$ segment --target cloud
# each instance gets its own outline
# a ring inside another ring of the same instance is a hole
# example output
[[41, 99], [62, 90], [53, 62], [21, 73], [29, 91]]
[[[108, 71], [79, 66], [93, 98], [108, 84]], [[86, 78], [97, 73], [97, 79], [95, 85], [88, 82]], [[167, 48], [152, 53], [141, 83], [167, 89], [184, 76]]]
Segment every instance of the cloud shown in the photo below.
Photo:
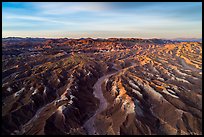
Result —
[[[11, 6], [8, 3], [6, 7], [3, 6], [2, 12], [3, 32], [7, 31], [7, 34], [13, 34], [20, 35], [20, 31], [24, 35], [38, 35], [37, 31], [50, 36], [62, 36], [62, 34], [67, 35], [66, 31], [71, 33], [68, 34], [75, 36], [81, 35], [81, 36], [85, 35], [85, 32], [91, 32], [86, 34], [90, 36], [96, 35], [97, 36], [101, 35], [105, 36], [106, 33], [109, 36], [113, 35], [126, 36], [134, 35], [139, 33], [142, 36], [153, 36], [151, 35], [160, 36], [166, 35], [172, 36], [176, 34], [181, 37], [186, 34], [190, 35], [190, 33], [198, 35], [202, 34], [202, 21], [200, 17], [201, 13], [202, 7], [198, 4], [192, 6], [188, 4], [183, 5], [175, 3], [146, 3], [140, 3], [138, 6], [138, 3], [125, 3], [85, 2], [60, 2], [56, 3], [50, 2], [26, 2], [21, 5], [21, 3], [15, 4]], [[119, 35], [118, 31], [123, 31]], [[192, 14], [186, 14], [190, 12]]]
[[5, 18], [10, 19], [15, 19], [26, 20], [41, 21], [45, 22], [58, 23], [66, 25], [74, 24], [76, 23], [70, 22], [65, 21], [67, 22], [65, 22], [54, 19], [51, 19], [44, 17], [28, 16], [24, 15], [14, 15], [16, 16], [11, 15], [10, 16], [6, 16]]
[[37, 3], [33, 3], [33, 6], [39, 10], [42, 14], [56, 15], [69, 14], [80, 12], [97, 12], [107, 10], [109, 9], [109, 5], [107, 3], [97, 2], [53, 2], [51, 3], [47, 2], [43, 2], [39, 4]]

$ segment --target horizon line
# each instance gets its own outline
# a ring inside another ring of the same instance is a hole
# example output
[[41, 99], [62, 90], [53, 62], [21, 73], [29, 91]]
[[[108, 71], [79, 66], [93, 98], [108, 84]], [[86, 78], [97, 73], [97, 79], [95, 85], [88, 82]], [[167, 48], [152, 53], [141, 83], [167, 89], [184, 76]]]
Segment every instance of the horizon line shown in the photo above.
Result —
[[200, 39], [202, 40], [202, 36], [201, 38], [187, 38], [183, 37], [182, 39], [182, 37], [178, 38], [180, 37], [176, 38], [165, 38], [151, 37], [147, 38], [141, 37], [108, 37], [106, 38], [102, 37], [104, 38], [100, 37], [76, 37], [78, 38], [74, 37], [76, 38], [70, 37], [32, 37], [26, 36], [28, 37], [16, 36], [8, 36], [6, 37], [1, 37], [4, 38], [38, 38], [53, 39], [60, 39], [64, 38], [73, 39], [89, 39], [87, 38], [96, 39], [104, 39], [119, 38], [123, 38], [128, 39], [132, 38], [139, 39], [157, 39], [170, 40], [174, 40], [181, 39], [185, 40]]

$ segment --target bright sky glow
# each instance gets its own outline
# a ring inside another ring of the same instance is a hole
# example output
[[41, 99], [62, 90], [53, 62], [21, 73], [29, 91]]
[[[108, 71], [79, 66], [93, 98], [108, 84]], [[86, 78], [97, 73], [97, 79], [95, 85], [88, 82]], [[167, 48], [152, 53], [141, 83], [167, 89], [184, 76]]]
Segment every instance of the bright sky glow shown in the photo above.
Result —
[[11, 37], [15, 36], [22, 37], [55, 37], [82, 38], [90, 37], [94, 38], [123, 37], [158, 38], [165, 38], [169, 39], [176, 38], [202, 38], [202, 2], [102, 2], [57, 2], [3, 2], [2, 17], [2, 27], [3, 29], [2, 33], [3, 37]]

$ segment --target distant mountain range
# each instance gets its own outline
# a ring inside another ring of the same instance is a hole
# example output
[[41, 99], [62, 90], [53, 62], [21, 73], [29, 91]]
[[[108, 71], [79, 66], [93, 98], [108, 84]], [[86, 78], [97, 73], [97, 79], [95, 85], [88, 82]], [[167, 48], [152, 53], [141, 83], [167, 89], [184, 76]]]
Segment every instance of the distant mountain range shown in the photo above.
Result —
[[46, 40], [46, 38], [34, 38], [28, 37], [24, 38], [20, 37], [9, 37], [5, 38], [2, 38], [2, 40], [3, 42], [8, 41], [12, 42], [11, 41], [13, 42], [26, 41], [32, 42], [39, 41], [37, 42], [41, 41], [41, 42]]
[[202, 42], [202, 38], [175, 38], [177, 39], [173, 39], [171, 40], [183, 42], [189, 42], [187, 41], [192, 42]]
[[[131, 40], [129, 39], [134, 40], [149, 40], [158, 41], [156, 42], [161, 41], [159, 42], [163, 41], [164, 43], [173, 42], [179, 41], [180, 42], [202, 42], [202, 38], [179, 38], [169, 39], [161, 38], [163, 39], [152, 38], [148, 39], [136, 38], [107, 38], [107, 40]], [[50, 39], [70, 39], [68, 38], [34, 38], [28, 37], [24, 38], [18, 37], [9, 37], [5, 38], [2, 38], [2, 41], [14, 41], [12, 42], [23, 41], [21, 40], [26, 41], [24, 40], [30, 41], [34, 41], [32, 42], [38, 41], [42, 41], [40, 42]], [[81, 40], [84, 39], [93, 39], [91, 38], [81, 38]], [[103, 40], [105, 40], [104, 38]]]

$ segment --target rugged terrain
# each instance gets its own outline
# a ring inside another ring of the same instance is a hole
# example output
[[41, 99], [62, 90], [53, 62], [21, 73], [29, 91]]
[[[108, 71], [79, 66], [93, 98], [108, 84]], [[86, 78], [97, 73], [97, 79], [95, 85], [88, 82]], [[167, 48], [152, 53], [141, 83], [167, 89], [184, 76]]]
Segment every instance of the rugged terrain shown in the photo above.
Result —
[[66, 39], [14, 38], [4, 38], [2, 42], [2, 134], [41, 134], [52, 135], [57, 134], [64, 135], [85, 134], [120, 135], [147, 135], [151, 134], [155, 135], [196, 134], [202, 134], [202, 43], [198, 42], [184, 42], [156, 39], [117, 38], [103, 39]]

